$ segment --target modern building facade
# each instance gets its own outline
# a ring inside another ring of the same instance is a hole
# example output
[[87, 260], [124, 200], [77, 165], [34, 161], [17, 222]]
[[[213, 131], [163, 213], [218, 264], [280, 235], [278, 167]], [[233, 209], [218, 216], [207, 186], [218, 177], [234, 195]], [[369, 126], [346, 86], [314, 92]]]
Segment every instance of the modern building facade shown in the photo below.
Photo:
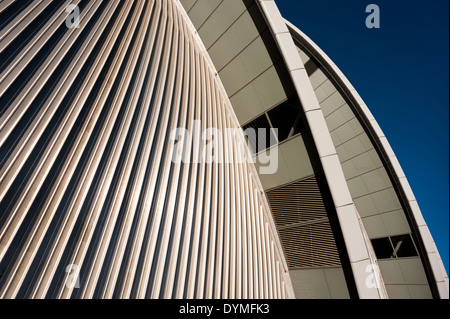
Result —
[[15, 1], [4, 0], [0, 7], [0, 298], [448, 298], [448, 276], [412, 191], [390, 145], [365, 103], [338, 68], [315, 43], [281, 16], [274, 1], [270, 0]]

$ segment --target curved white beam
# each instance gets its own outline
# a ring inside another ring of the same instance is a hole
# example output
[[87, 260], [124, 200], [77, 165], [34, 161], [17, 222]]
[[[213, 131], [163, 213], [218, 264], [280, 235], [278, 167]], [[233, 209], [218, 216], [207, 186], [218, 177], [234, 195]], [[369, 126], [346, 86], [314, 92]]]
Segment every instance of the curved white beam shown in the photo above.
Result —
[[357, 109], [361, 115], [365, 117], [370, 130], [374, 132], [373, 137], [379, 142], [378, 144], [386, 155], [385, 159], [389, 161], [399, 185], [408, 200], [404, 203], [410, 207], [409, 208], [413, 214], [413, 218], [419, 229], [419, 234], [423, 240], [428, 257], [438, 289], [440, 297], [445, 299], [449, 299], [449, 283], [447, 274], [437, 248], [420, 210], [411, 188], [397, 158], [394, 153], [385, 135], [371, 112], [361, 97], [353, 86], [342, 72], [320, 47], [316, 44], [306, 35], [294, 25], [288, 21], [284, 20], [289, 29], [300, 43], [307, 44], [308, 48], [312, 50], [311, 54], [315, 57], [320, 57], [320, 61], [331, 75], [342, 87], [350, 97], [353, 102], [353, 107]]
[[258, 2], [282, 55], [290, 76], [300, 100], [313, 137], [334, 203], [351, 265], [357, 290], [360, 298], [367, 299], [387, 298], [387, 294], [380, 274], [375, 274], [381, 284], [374, 288], [366, 284], [369, 266], [377, 263], [372, 247], [353, 201], [335, 148], [328, 130], [324, 116], [311, 84], [307, 73], [296, 48], [286, 24], [273, 0], [258, 0]]

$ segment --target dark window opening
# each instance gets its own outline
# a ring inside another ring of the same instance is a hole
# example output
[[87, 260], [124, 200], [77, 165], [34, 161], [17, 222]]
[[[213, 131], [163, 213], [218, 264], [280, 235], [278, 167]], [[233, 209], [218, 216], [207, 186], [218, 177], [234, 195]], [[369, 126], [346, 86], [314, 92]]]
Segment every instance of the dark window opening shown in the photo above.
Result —
[[416, 249], [410, 235], [403, 235], [399, 236], [391, 237], [392, 244], [394, 248], [394, 253], [395, 253], [397, 257], [409, 257], [418, 256]]
[[271, 123], [274, 128], [278, 129], [278, 139], [280, 142], [285, 140], [297, 134], [302, 132], [304, 127], [301, 115], [301, 111], [298, 105], [288, 101], [269, 111], [268, 114]]
[[393, 253], [393, 249], [390, 241], [389, 238], [378, 238], [380, 239], [376, 239], [372, 240], [372, 245], [374, 249], [377, 258], [379, 259], [383, 259], [394, 258]]
[[375, 239], [372, 240], [372, 245], [374, 249], [376, 255], [378, 259], [397, 258], [409, 257], [413, 257], [418, 256], [418, 254], [413, 241], [409, 233], [404, 235], [394, 236], [390, 237]]
[[272, 146], [289, 138], [305, 131], [305, 125], [299, 103], [295, 103], [288, 101], [285, 102], [264, 114], [247, 124], [243, 126], [244, 133], [248, 144], [254, 155]]

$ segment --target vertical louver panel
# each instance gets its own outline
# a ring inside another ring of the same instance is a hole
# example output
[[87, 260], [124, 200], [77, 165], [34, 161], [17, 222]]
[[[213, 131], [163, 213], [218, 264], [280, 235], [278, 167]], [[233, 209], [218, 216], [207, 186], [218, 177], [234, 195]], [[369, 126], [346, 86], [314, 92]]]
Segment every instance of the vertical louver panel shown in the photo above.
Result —
[[266, 192], [268, 197], [271, 209], [278, 231], [289, 268], [300, 268], [323, 267], [337, 266], [341, 265], [340, 259], [331, 225], [316, 178], [312, 177]]
[[[0, 184], [0, 298], [280, 298], [288, 296], [282, 252], [278, 251], [268, 208], [254, 167], [238, 158], [245, 143], [243, 135], [237, 138], [226, 128], [239, 128], [227, 96], [198, 41], [180, 4], [171, 0], [137, 1], [5, 1], [0, 4]], [[173, 141], [170, 133], [178, 127], [192, 131], [201, 119], [201, 130], [216, 128], [223, 132], [224, 142], [221, 151], [232, 156], [233, 163], [207, 162], [200, 155], [207, 142], [202, 140], [183, 146], [190, 162], [172, 162]], [[80, 28], [67, 28], [67, 4], [77, 4], [80, 10]], [[79, 270], [78, 282], [68, 284], [75, 270]]]

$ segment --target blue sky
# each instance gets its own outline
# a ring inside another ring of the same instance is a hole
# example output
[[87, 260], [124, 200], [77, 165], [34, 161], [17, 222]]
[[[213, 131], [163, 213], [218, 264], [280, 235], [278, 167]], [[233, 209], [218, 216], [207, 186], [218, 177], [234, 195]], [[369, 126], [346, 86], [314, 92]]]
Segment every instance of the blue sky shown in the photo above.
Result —
[[[276, 0], [282, 15], [298, 27], [323, 49], [342, 71], [360, 94], [374, 115], [386, 135], [404, 170], [443, 260], [448, 274], [449, 268], [449, 70], [449, 0], [422, 1], [390, 0], [347, 0], [343, 1], [329, 0], [300, 1], [286, 0]], [[368, 4], [378, 4], [381, 14], [381, 29], [368, 29], [364, 23], [368, 14], [365, 10]]]

